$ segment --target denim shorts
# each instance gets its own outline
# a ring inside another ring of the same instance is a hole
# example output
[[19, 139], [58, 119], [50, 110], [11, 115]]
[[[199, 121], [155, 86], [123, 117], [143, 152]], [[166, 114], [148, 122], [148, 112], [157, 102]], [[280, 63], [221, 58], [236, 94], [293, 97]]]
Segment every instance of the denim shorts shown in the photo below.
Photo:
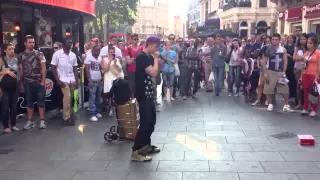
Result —
[[45, 96], [46, 94], [45, 87], [40, 84], [36, 82], [25, 82], [25, 94], [27, 103], [27, 107], [29, 108], [33, 108], [34, 106], [34, 102], [37, 101], [37, 106], [40, 108], [44, 108], [45, 106]]
[[173, 87], [174, 80], [175, 74], [174, 72], [162, 72], [162, 75], [164, 87], [170, 88]]

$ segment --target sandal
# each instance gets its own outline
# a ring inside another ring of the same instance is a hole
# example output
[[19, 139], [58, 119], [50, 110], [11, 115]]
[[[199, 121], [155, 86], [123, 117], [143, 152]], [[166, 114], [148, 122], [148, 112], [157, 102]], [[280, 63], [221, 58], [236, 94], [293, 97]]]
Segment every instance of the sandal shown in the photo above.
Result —
[[6, 128], [2, 131], [4, 131], [4, 133], [8, 133], [12, 132], [10, 128]]

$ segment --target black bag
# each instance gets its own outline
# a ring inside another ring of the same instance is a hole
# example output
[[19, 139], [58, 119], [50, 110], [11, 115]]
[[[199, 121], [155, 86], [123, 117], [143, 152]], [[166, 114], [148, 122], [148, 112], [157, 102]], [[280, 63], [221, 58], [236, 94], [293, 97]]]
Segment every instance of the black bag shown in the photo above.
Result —
[[234, 47], [232, 45], [231, 48], [230, 52], [227, 57], [227, 59], [225, 59], [225, 63], [229, 64], [230, 60]]
[[[5, 74], [2, 78], [0, 82], [0, 86], [3, 90], [7, 90], [8, 92], [12, 92], [12, 93], [16, 92], [17, 86], [17, 79], [7, 74]], [[6, 68], [10, 68], [9, 67], [7, 63], [7, 62], [4, 57], [2, 59]], [[16, 74], [18, 73], [11, 69], [9, 70], [13, 72]]]
[[129, 101], [131, 98], [131, 90], [130, 90], [128, 81], [121, 78], [119, 78], [115, 80], [114, 79], [112, 87], [110, 91], [110, 96], [114, 98], [115, 103], [118, 105], [122, 105]]

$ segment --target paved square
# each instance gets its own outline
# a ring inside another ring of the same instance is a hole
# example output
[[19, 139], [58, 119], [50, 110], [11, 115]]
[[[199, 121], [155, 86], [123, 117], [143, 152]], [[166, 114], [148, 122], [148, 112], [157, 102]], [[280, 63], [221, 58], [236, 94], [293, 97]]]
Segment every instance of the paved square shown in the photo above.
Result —
[[[157, 115], [157, 123], [155, 131], [152, 137], [152, 142], [162, 150], [160, 154], [154, 154], [152, 162], [140, 163], [130, 161], [132, 142], [126, 142], [114, 141], [110, 143], [104, 141], [103, 135], [112, 125], [116, 125], [116, 120], [106, 116], [96, 123], [89, 122], [85, 111], [83, 110], [76, 114], [77, 120], [77, 127], [62, 127], [58, 119], [48, 119], [48, 129], [40, 130], [36, 128], [26, 131], [0, 135], [0, 179], [11, 180], [272, 180], [320, 180], [320, 147], [317, 143], [314, 147], [300, 146], [296, 137], [286, 136], [280, 139], [272, 136], [286, 132], [295, 134], [302, 133], [310, 133], [316, 137], [316, 143], [320, 136], [320, 121], [301, 116], [296, 113], [291, 114], [275, 112], [271, 113], [259, 108], [253, 108], [243, 102], [243, 97], [237, 98], [224, 96], [220, 97], [214, 97], [210, 94], [200, 92], [198, 99], [178, 100], [171, 102], [163, 102]], [[23, 126], [25, 119], [18, 119], [19, 128]], [[79, 127], [84, 127], [83, 132], [79, 131]]]

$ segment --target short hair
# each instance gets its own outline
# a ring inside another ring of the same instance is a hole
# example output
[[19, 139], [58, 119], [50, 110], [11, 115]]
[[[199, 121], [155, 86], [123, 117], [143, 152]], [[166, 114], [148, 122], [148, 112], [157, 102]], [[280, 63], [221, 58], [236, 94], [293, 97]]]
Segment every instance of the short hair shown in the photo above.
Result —
[[131, 34], [130, 38], [131, 36], [131, 38], [138, 37], [138, 34], [134, 33], [132, 34]]
[[110, 39], [116, 38], [117, 40], [117, 36], [111, 36]]
[[63, 40], [63, 44], [66, 44], [67, 41], [72, 41], [73, 42], [71, 38], [66, 38]]
[[30, 35], [26, 35], [24, 38], [24, 42], [28, 42], [26, 41], [30, 39], [35, 39], [34, 36]]
[[115, 47], [111, 45], [109, 45], [108, 48], [108, 52], [111, 50], [115, 50]]
[[175, 39], [175, 35], [174, 34], [170, 34], [168, 37], [168, 38], [172, 36], [173, 36], [174, 40]]
[[277, 37], [280, 41], [281, 39], [281, 35], [278, 33], [274, 33], [272, 37]]
[[99, 45], [94, 45], [92, 49], [101, 48], [101, 46]]
[[218, 34], [214, 37], [217, 38], [222, 38], [222, 35], [220, 34]]

